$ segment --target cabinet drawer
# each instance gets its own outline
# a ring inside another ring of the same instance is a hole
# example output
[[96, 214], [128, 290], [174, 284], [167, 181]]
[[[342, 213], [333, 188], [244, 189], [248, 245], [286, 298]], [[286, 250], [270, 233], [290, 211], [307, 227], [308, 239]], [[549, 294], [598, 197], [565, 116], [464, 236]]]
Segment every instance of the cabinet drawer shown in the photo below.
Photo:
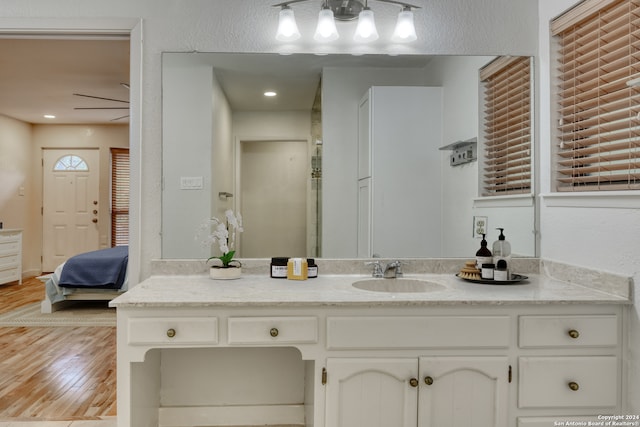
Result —
[[0, 269], [2, 269], [17, 268], [18, 264], [18, 256], [17, 254], [14, 254], [10, 255], [0, 255]]
[[618, 377], [617, 360], [616, 356], [585, 356], [583, 357], [520, 357], [519, 362], [519, 407], [523, 408], [560, 407], [614, 407], [617, 403]]
[[438, 347], [457, 348], [505, 348], [509, 346], [509, 316], [429, 316], [383, 317], [331, 317], [327, 319], [327, 348], [334, 349], [434, 348]]
[[229, 344], [258, 344], [289, 343], [316, 343], [318, 340], [318, 321], [317, 317], [233, 317], [228, 319], [228, 338]]
[[218, 344], [218, 322], [216, 317], [195, 317], [193, 318], [178, 318], [174, 319], [168, 318], [135, 318], [129, 320], [128, 327], [128, 344]]
[[592, 315], [578, 316], [568, 315], [566, 316], [520, 316], [519, 321], [519, 347], [524, 348], [565, 347], [581, 347], [616, 346], [618, 342], [618, 324], [616, 315]]
[[21, 273], [18, 269], [17, 267], [12, 267], [8, 268], [4, 267], [6, 268], [0, 268], [0, 283], [5, 283], [13, 281], [18, 280], [20, 279]]
[[0, 241], [0, 255], [4, 255], [9, 254], [11, 255], [20, 253], [20, 245], [18, 241], [16, 240], [12, 240], [14, 241]]

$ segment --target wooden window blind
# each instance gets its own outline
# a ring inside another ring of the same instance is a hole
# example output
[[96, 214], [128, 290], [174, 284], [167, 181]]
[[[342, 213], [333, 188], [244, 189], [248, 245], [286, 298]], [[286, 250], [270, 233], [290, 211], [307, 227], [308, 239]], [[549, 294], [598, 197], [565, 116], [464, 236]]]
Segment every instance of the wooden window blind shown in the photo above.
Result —
[[129, 194], [130, 182], [129, 159], [129, 150], [120, 148], [111, 148], [111, 247], [117, 246], [128, 245], [129, 239]]
[[484, 162], [482, 166], [482, 196], [495, 196], [531, 193], [531, 162], [531, 59], [527, 57], [498, 57], [479, 71], [483, 95], [483, 122]]
[[640, 87], [640, 0], [586, 0], [556, 19], [551, 24], [551, 31], [556, 43], [557, 71], [556, 106], [558, 119], [555, 155], [556, 191], [595, 191], [640, 189]]

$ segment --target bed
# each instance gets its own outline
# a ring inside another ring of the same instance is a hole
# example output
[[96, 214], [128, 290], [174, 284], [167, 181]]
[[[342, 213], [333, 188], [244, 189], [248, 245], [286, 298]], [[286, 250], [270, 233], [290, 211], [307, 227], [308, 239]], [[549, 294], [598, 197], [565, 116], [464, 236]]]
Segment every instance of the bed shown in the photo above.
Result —
[[41, 313], [51, 313], [62, 308], [73, 301], [84, 300], [110, 300], [116, 297], [128, 289], [128, 275], [127, 271], [128, 255], [128, 246], [116, 246], [118, 247], [104, 249], [83, 253], [72, 257], [57, 267], [53, 273], [39, 278], [45, 283], [45, 298], [41, 303]]

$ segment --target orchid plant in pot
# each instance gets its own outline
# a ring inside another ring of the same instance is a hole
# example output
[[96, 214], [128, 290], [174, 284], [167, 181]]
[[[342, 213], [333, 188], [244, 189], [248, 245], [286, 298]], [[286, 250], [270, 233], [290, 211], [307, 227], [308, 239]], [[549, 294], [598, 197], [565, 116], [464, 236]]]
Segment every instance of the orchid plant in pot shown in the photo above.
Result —
[[221, 262], [216, 265], [211, 265], [210, 270], [210, 277], [216, 279], [232, 279], [240, 277], [241, 273], [241, 265], [240, 261], [234, 259], [236, 234], [243, 232], [241, 213], [235, 213], [230, 209], [225, 212], [225, 222], [215, 217], [205, 220], [200, 226], [199, 231], [196, 237], [205, 246], [210, 246], [217, 243], [221, 254], [212, 256], [207, 259], [207, 263], [216, 259]]

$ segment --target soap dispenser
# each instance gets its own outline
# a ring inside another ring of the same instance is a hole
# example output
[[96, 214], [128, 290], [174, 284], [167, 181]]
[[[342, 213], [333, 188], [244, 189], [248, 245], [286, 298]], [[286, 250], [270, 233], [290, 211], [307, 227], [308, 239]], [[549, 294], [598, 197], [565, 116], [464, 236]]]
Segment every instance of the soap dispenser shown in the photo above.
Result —
[[478, 270], [481, 270], [483, 264], [489, 264], [493, 262], [492, 254], [490, 250], [489, 250], [487, 246], [487, 242], [485, 238], [486, 234], [482, 234], [481, 247], [476, 253], [476, 265]]
[[494, 241], [492, 248], [493, 250], [493, 257], [495, 264], [499, 260], [505, 260], [507, 264], [507, 268], [509, 268], [511, 259], [511, 245], [506, 239], [503, 233], [504, 228], [496, 228], [501, 231], [497, 241]]

